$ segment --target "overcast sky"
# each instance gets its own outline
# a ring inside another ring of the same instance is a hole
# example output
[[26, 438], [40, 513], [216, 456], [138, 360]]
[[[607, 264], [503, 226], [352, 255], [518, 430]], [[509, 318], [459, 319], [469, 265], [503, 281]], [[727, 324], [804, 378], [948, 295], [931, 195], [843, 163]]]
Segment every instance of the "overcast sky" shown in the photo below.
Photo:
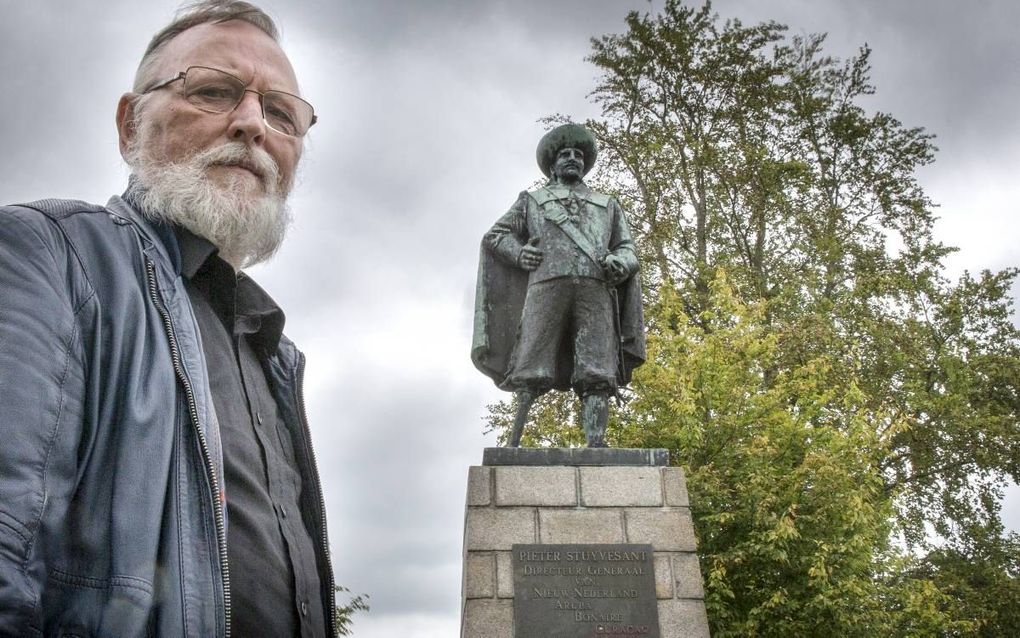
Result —
[[[533, 160], [542, 117], [558, 111], [579, 120], [598, 113], [587, 100], [597, 72], [585, 60], [590, 36], [621, 31], [627, 10], [659, 9], [662, 1], [600, 0], [537, 1], [294, 0], [262, 3], [278, 21], [305, 95], [319, 112], [293, 199], [296, 221], [288, 242], [273, 261], [251, 272], [287, 311], [287, 332], [309, 356], [306, 395], [326, 494], [337, 581], [371, 596], [372, 612], [355, 623], [358, 638], [446, 638], [458, 635], [462, 529], [467, 470], [496, 439], [482, 434], [484, 407], [505, 396], [472, 367], [468, 356], [478, 243], [483, 232], [539, 174]], [[1020, 123], [1020, 4], [1012, 0], [961, 2], [950, 0], [720, 0], [713, 5], [720, 14], [750, 23], [773, 18], [797, 33], [828, 32], [828, 53], [845, 58], [866, 42], [872, 46], [876, 95], [868, 105], [937, 134], [938, 161], [920, 175], [929, 193], [940, 205], [939, 238], [962, 249], [949, 261], [950, 273], [1020, 264], [1018, 223]], [[118, 155], [113, 111], [149, 38], [171, 17], [176, 1], [0, 0], [0, 82], [3, 98], [0, 122], [0, 202], [20, 202], [45, 197], [70, 197], [100, 202], [123, 189], [127, 174]], [[1020, 527], [1016, 493], [1006, 503], [1014, 530]]]

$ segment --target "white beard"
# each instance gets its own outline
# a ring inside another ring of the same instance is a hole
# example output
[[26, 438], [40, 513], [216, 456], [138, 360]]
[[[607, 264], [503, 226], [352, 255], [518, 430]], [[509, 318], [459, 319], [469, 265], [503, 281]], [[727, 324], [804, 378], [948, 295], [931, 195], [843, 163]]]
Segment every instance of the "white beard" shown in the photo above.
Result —
[[[259, 263], [271, 257], [281, 245], [292, 218], [286, 200], [290, 183], [281, 184], [277, 165], [265, 150], [248, 146], [240, 142], [230, 142], [195, 154], [177, 163], [162, 162], [149, 153], [146, 144], [148, 136], [143, 122], [135, 142], [124, 157], [134, 173], [127, 193], [141, 213], [149, 219], [178, 224], [198, 236], [205, 238], [218, 248], [220, 256], [237, 269]], [[239, 164], [254, 168], [262, 184], [254, 184], [250, 176], [230, 169], [222, 186], [210, 178], [208, 171], [214, 164]]]

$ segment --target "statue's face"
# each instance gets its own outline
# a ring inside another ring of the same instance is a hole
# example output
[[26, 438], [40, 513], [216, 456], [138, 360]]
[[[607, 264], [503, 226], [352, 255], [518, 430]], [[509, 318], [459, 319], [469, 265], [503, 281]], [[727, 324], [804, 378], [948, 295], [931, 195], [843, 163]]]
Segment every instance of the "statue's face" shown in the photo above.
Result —
[[561, 150], [558, 153], [553, 166], [553, 173], [560, 181], [567, 182], [575, 182], [580, 180], [583, 175], [584, 161], [584, 157], [583, 152], [575, 148], [568, 147]]

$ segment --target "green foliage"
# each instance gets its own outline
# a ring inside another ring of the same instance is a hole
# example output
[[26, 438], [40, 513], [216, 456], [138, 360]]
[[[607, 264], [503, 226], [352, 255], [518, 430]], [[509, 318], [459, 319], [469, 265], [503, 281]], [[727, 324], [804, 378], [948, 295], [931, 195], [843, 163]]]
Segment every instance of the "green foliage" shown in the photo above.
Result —
[[[975, 629], [974, 634], [983, 638], [993, 638], [1016, 636], [1020, 623], [1020, 581], [1015, 577], [1020, 571], [1020, 547], [1015, 542], [1006, 548], [1006, 556], [991, 559], [950, 549], [942, 549], [932, 552], [926, 560], [914, 566], [913, 577], [917, 580], [925, 579], [935, 584], [946, 596], [945, 604], [949, 613], [956, 617], [967, 619]], [[995, 567], [1002, 563], [1004, 558], [1008, 568], [1004, 571]]]
[[617, 446], [670, 448], [672, 458], [688, 469], [688, 483], [706, 587], [706, 602], [715, 636], [861, 635], [903, 635], [897, 629], [927, 627], [968, 627], [943, 612], [943, 597], [935, 587], [912, 580], [893, 589], [882, 575], [893, 566], [890, 539], [895, 523], [893, 500], [886, 495], [881, 462], [889, 452], [889, 439], [875, 429], [865, 394], [851, 381], [836, 380], [837, 358], [824, 352], [789, 366], [784, 348], [792, 336], [764, 323], [764, 303], [741, 303], [722, 272], [709, 284], [706, 312], [695, 322], [685, 315], [681, 299], [674, 289], [661, 289], [650, 314], [657, 318], [648, 335], [649, 360], [634, 376], [635, 398], [621, 418]]
[[[694, 9], [669, 0], [660, 15], [629, 14], [626, 33], [595, 38], [590, 59], [602, 74], [592, 94], [604, 116], [588, 123], [601, 145], [594, 185], [617, 195], [627, 210], [642, 256], [650, 360], [636, 372], [629, 401], [613, 413], [608, 439], [615, 446], [665, 447], [687, 471], [713, 635], [977, 635], [1005, 635], [1015, 618], [1017, 537], [1003, 532], [999, 498], [1008, 480], [1020, 481], [1020, 334], [1013, 324], [1010, 291], [1017, 269], [946, 278], [942, 261], [952, 250], [933, 239], [934, 209], [915, 176], [935, 156], [932, 135], [862, 106], [872, 92], [868, 48], [843, 63], [823, 54], [824, 36], [789, 36], [784, 25], [721, 22], [708, 4]], [[543, 397], [526, 432], [526, 445], [575, 445], [581, 442], [567, 397]], [[488, 425], [502, 431], [510, 421], [511, 405], [491, 406]]]
[[353, 617], [358, 612], [367, 612], [371, 609], [368, 604], [369, 595], [365, 594], [350, 596], [352, 590], [340, 585], [334, 587], [337, 600], [339, 601], [341, 595], [348, 595], [348, 601], [342, 605], [338, 601], [336, 606], [336, 615], [337, 621], [336, 636], [348, 636], [353, 635]]

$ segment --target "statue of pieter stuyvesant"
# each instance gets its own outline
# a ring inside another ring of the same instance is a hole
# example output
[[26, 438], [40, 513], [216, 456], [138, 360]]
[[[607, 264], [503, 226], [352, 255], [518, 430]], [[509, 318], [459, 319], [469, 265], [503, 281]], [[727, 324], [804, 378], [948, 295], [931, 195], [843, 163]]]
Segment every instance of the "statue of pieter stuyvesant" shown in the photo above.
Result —
[[483, 237], [477, 288], [472, 359], [477, 368], [493, 379], [499, 388], [515, 392], [518, 406], [508, 445], [518, 447], [529, 410], [536, 397], [552, 389], [572, 389], [581, 397], [581, 422], [589, 447], [604, 447], [609, 398], [630, 381], [632, 369], [644, 362], [645, 348], [637, 254], [624, 213], [616, 198], [592, 191], [582, 179], [595, 164], [597, 149], [591, 133], [579, 124], [563, 124], [544, 135], [537, 148], [537, 162], [549, 181], [541, 188], [525, 192]]

